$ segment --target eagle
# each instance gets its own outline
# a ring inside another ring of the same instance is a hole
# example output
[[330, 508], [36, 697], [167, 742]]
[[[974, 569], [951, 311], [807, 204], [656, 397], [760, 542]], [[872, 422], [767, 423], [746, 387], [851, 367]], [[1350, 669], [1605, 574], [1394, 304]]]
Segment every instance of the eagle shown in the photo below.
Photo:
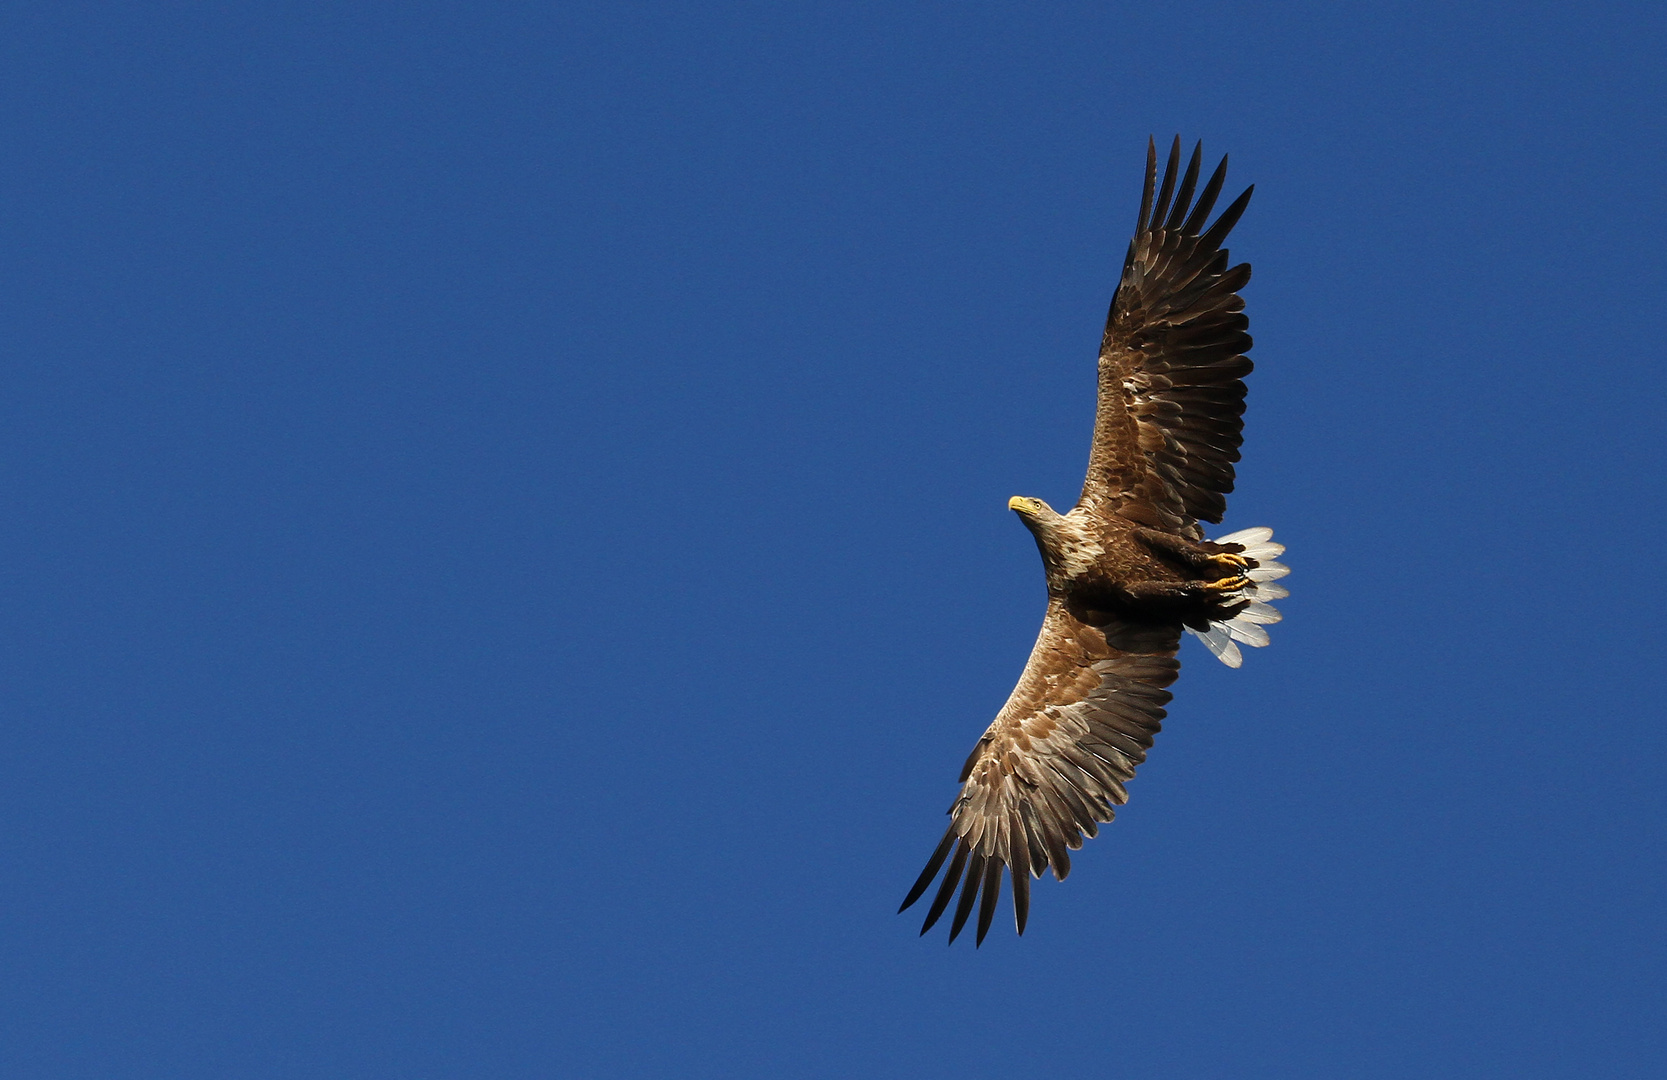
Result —
[[1183, 173], [1178, 135], [1158, 185], [1156, 144], [1150, 139], [1137, 224], [1112, 301], [1099, 352], [1097, 410], [1086, 479], [1078, 503], [1064, 515], [1037, 498], [1015, 497], [1008, 504], [1036, 539], [1049, 597], [1040, 633], [1015, 688], [966, 761], [948, 829], [898, 911], [914, 905], [948, 863], [920, 930], [923, 936], [956, 901], [949, 939], [952, 944], [978, 906], [976, 944], [982, 945], [998, 905], [1004, 871], [1010, 871], [1016, 929], [1022, 936], [1028, 919], [1030, 879], [1051, 868], [1058, 881], [1068, 877], [1071, 856], [1127, 799], [1126, 788], [1166, 715], [1182, 632], [1194, 634], [1229, 668], [1242, 664], [1240, 645], [1262, 647], [1280, 614], [1268, 602], [1289, 595], [1276, 581], [1288, 573], [1269, 528], [1252, 528], [1207, 541], [1200, 522], [1221, 523], [1239, 459], [1251, 339], [1239, 292], [1251, 277], [1249, 264], [1231, 265], [1223, 242], [1246, 208], [1253, 185], [1205, 227], [1227, 175], [1225, 156], [1194, 199], [1203, 149], [1197, 144]]

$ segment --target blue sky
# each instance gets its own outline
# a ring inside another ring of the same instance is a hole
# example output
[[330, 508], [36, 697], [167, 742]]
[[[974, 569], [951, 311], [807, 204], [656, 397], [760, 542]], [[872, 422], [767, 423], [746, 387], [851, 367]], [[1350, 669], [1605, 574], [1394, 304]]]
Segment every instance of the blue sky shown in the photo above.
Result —
[[[1667, 1072], [1667, 809], [1658, 608], [1663, 480], [1664, 14], [1650, 4], [474, 4], [64, 5], [12, 5], [0, 17], [0, 1071], [9, 1077], [944, 1077], [1655, 1077]], [[1231, 249], [1257, 268], [1246, 295], [1256, 341], [1244, 460], [1224, 529], [1275, 525], [1295, 570], [1273, 645], [1229, 672], [1189, 640], [1170, 718], [1118, 821], [1085, 846], [1068, 883], [1038, 882], [1022, 941], [1005, 906], [982, 950], [893, 912], [942, 830], [958, 767], [1020, 670], [1044, 602], [1036, 547], [1004, 503], [1014, 493], [1070, 504], [1086, 462], [1097, 335], [1136, 211], [1146, 137], [1176, 134], [1233, 157], [1227, 189], [1258, 185]]]

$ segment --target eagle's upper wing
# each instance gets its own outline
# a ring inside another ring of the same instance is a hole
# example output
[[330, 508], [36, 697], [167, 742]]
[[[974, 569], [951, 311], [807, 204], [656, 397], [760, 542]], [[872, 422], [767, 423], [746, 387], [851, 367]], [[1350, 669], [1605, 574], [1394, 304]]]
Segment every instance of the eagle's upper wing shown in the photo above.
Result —
[[902, 906], [906, 908], [919, 899], [953, 851], [953, 857], [921, 930], [924, 934], [943, 914], [963, 876], [965, 881], [952, 923], [950, 941], [961, 931], [981, 889], [977, 941], [981, 943], [993, 919], [1004, 867], [1011, 867], [1016, 926], [1022, 935], [1027, 920], [1030, 877], [1051, 866], [1059, 880], [1071, 869], [1067, 850], [1080, 848], [1084, 831], [1091, 838], [1127, 797], [1124, 787], [1158, 732], [1178, 669], [1179, 626], [1089, 626], [1072, 617], [1061, 600], [1052, 599], [1031, 656], [1011, 696], [978, 743], [962, 771], [962, 789], [950, 809], [951, 825]]
[[1250, 278], [1248, 263], [1228, 268], [1228, 253], [1220, 245], [1241, 215], [1254, 188], [1246, 189], [1207, 230], [1203, 226], [1225, 180], [1226, 157], [1189, 208], [1199, 173], [1201, 150], [1196, 148], [1176, 190], [1180, 143], [1177, 137], [1155, 200], [1156, 152], [1151, 143], [1138, 224], [1111, 307], [1101, 347], [1097, 419], [1082, 502], [1101, 514], [1115, 513], [1142, 524], [1201, 539], [1197, 521], [1221, 522], [1241, 443], [1245, 388], [1241, 379], [1253, 366], [1243, 354], [1252, 344], [1238, 291]]

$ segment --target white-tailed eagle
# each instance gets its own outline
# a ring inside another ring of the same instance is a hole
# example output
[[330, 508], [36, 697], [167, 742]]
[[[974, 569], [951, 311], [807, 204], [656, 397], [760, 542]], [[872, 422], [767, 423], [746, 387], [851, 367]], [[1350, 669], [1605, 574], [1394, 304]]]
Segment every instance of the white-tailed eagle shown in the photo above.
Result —
[[1193, 201], [1200, 170], [1201, 147], [1181, 173], [1178, 136], [1158, 186], [1156, 145], [1150, 143], [1140, 213], [1105, 329], [1098, 364], [1098, 403], [1087, 477], [1078, 504], [1062, 516], [1039, 499], [1016, 497], [1008, 503], [1036, 538], [1046, 574], [1048, 604], [1038, 640], [1013, 692], [966, 761], [948, 830], [901, 907], [917, 902], [948, 863], [921, 930], [924, 935], [956, 899], [949, 941], [953, 941], [978, 905], [977, 942], [984, 940], [998, 902], [1004, 869], [1010, 871], [1017, 930], [1026, 929], [1030, 880], [1049, 868], [1063, 881], [1070, 869], [1069, 853], [1111, 819], [1164, 717], [1183, 629], [1197, 635], [1224, 664], [1240, 666], [1239, 645], [1266, 645], [1265, 626], [1281, 618], [1268, 601], [1289, 595], [1275, 580], [1287, 574], [1270, 529], [1256, 528], [1206, 541], [1199, 522], [1220, 523], [1238, 461], [1251, 341], [1239, 291], [1251, 277], [1249, 264], [1231, 265], [1222, 243], [1247, 206], [1252, 187], [1205, 227], [1226, 176], [1225, 157]]

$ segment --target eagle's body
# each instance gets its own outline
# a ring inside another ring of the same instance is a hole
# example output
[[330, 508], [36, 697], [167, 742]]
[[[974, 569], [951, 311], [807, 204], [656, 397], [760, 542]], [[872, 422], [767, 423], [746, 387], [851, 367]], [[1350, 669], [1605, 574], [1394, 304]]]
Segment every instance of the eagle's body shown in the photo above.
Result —
[[949, 861], [921, 933], [940, 919], [964, 878], [949, 940], [953, 941], [981, 897], [977, 938], [981, 943], [992, 921], [1004, 868], [1011, 868], [1017, 928], [1024, 932], [1031, 879], [1050, 866], [1061, 880], [1070, 870], [1069, 854], [1128, 798], [1124, 788], [1158, 731], [1179, 666], [1175, 658], [1183, 630], [1195, 633], [1225, 664], [1240, 665], [1238, 644], [1263, 645], [1278, 614], [1266, 601], [1286, 595], [1270, 529], [1253, 529], [1206, 542], [1199, 521], [1220, 522], [1239, 454], [1250, 339], [1237, 290], [1250, 278], [1248, 264], [1231, 267], [1221, 243], [1249, 201], [1248, 188], [1207, 230], [1202, 227], [1225, 179], [1225, 158], [1192, 205], [1201, 157], [1196, 149], [1177, 190], [1178, 138], [1154, 203], [1157, 152], [1150, 146], [1146, 182], [1136, 231], [1108, 319], [1099, 361], [1098, 406], [1087, 479], [1078, 504], [1063, 516], [1038, 499], [1015, 497], [1009, 504], [1036, 538], [1044, 566], [1049, 599], [1040, 635], [1016, 687], [967, 760], [949, 829], [904, 904], [912, 905]]

